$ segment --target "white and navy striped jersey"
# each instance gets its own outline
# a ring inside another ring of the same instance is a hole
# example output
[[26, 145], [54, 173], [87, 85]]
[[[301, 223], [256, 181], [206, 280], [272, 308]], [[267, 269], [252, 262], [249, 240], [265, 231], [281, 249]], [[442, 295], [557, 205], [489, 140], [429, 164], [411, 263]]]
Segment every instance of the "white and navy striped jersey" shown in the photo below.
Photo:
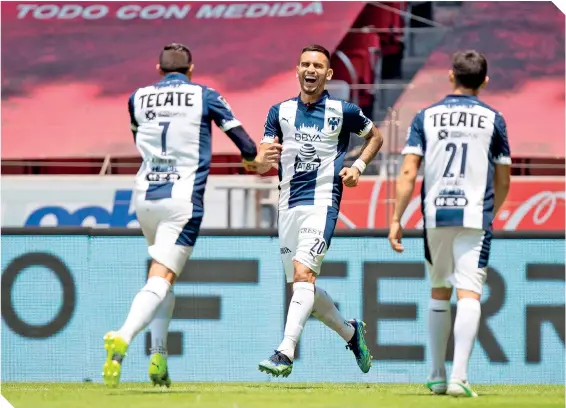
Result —
[[266, 119], [264, 136], [261, 143], [271, 143], [277, 136], [283, 147], [279, 164], [279, 187], [280, 191], [279, 206], [281, 210], [305, 205], [314, 206], [330, 206], [339, 209], [343, 188], [339, 173], [343, 166], [343, 161], [349, 144], [350, 134], [354, 133], [361, 137], [366, 137], [372, 129], [372, 123], [355, 104], [332, 98], [326, 91], [316, 103], [304, 104], [299, 96], [271, 107]]
[[424, 156], [424, 175], [421, 194], [424, 223], [425, 228], [456, 226], [479, 229], [490, 230], [494, 215], [494, 164], [510, 165], [511, 161], [505, 121], [500, 113], [480, 101], [475, 96], [461, 95], [448, 95], [441, 101], [417, 113], [408, 132], [406, 146], [402, 153]]
[[136, 145], [142, 157], [142, 163], [136, 177], [136, 190], [145, 194], [145, 199], [152, 200], [167, 198], [177, 198], [191, 201], [195, 205], [202, 207], [206, 181], [210, 168], [212, 143], [211, 134], [211, 125], [212, 121], [232, 138], [241, 151], [244, 157], [251, 160], [256, 156], [256, 146], [243, 131], [244, 137], [230, 133], [238, 127], [242, 132], [241, 124], [235, 117], [226, 101], [214, 89], [190, 82], [185, 75], [177, 73], [167, 74], [159, 83], [136, 90], [129, 99], [129, 109], [132, 128]]

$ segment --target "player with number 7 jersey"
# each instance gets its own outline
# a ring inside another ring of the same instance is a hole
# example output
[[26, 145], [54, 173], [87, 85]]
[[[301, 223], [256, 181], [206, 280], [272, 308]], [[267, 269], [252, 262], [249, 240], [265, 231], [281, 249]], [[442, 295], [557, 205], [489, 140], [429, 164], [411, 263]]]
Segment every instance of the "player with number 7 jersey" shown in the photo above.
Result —
[[[163, 48], [156, 69], [162, 78], [159, 82], [136, 90], [130, 97], [128, 105], [134, 141], [141, 155], [142, 163], [136, 176], [134, 205], [139, 223], [148, 245], [148, 251], [152, 261], [146, 284], [133, 300], [129, 314], [121, 328], [107, 333], [103, 341], [107, 354], [102, 373], [106, 385], [116, 386], [120, 381], [122, 361], [133, 338], [150, 324], [151, 334], [151, 356], [148, 374], [153, 384], [169, 387], [171, 383], [167, 363], [167, 334], [173, 311], [175, 298], [171, 288], [176, 278], [181, 274], [197, 240], [204, 212], [203, 201], [206, 181], [210, 168], [212, 151], [211, 126], [212, 121], [225, 132], [240, 150], [245, 164], [260, 170], [271, 166], [278, 156], [277, 145], [258, 156], [256, 146], [234, 115], [229, 105], [217, 91], [191, 81], [193, 66], [191, 53], [186, 46], [173, 42]], [[110, 285], [107, 297], [120, 295]]]

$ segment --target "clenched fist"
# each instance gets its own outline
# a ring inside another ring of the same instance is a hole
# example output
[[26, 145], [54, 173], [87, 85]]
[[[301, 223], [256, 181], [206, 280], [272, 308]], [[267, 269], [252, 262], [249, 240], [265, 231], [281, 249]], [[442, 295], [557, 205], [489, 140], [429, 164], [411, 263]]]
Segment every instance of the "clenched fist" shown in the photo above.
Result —
[[357, 168], [353, 167], [347, 168], [349, 167], [345, 167], [340, 171], [339, 176], [341, 177], [343, 184], [347, 187], [354, 187], [358, 185], [360, 174], [359, 170]]

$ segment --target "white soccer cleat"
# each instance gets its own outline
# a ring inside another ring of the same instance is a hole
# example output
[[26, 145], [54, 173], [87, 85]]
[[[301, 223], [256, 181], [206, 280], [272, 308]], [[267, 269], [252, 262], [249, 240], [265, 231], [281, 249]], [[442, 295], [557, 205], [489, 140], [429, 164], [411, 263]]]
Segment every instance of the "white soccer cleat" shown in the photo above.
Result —
[[468, 381], [451, 380], [447, 388], [446, 393], [451, 396], [456, 397], [464, 397], [468, 398], [473, 397], [478, 397], [477, 393], [472, 390], [470, 385]]

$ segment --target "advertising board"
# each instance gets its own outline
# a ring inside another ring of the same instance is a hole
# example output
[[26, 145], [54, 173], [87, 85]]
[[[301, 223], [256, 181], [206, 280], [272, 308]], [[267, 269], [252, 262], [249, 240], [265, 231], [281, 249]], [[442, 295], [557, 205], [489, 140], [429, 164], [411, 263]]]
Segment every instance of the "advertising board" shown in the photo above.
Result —
[[[139, 227], [132, 204], [132, 190], [133, 178], [129, 176], [5, 176], [2, 180], [2, 227], [15, 227], [59, 226], [64, 227], [92, 226], [101, 227]], [[565, 194], [563, 177], [515, 177], [505, 204], [494, 221], [494, 228], [500, 230], [536, 230], [565, 231]], [[262, 184], [256, 176], [210, 176], [205, 195], [205, 209], [203, 228], [252, 228], [257, 226], [256, 202], [252, 194], [245, 195], [246, 188], [253, 194], [255, 185]], [[363, 177], [356, 188], [344, 190], [338, 229], [388, 228], [388, 213], [392, 211], [391, 199], [394, 194], [394, 182], [375, 177]], [[419, 192], [421, 185], [419, 180], [403, 221], [406, 229], [422, 229]], [[229, 201], [226, 188], [227, 183], [238, 187], [233, 190]], [[231, 221], [228, 225], [228, 210], [231, 214]], [[274, 179], [273, 192], [277, 194]]]
[[[143, 285], [148, 265], [146, 242], [140, 235], [115, 236], [94, 231], [91, 235], [32, 235], [20, 230], [20, 236], [4, 232], [2, 239], [2, 373], [4, 381], [100, 381], [100, 371], [105, 357], [102, 339], [106, 331], [119, 328], [128, 311], [132, 299]], [[199, 239], [192, 258], [175, 286], [176, 306], [169, 339], [170, 371], [175, 381], [274, 381], [257, 370], [257, 363], [270, 355], [281, 339], [289, 297], [280, 260], [278, 239], [266, 236], [204, 235]], [[423, 382], [427, 374], [426, 330], [429, 290], [423, 259], [422, 238], [408, 238], [403, 241], [407, 251], [401, 255], [392, 252], [385, 237], [356, 237], [340, 235], [333, 239], [317, 284], [328, 291], [347, 318], [363, 318], [367, 323], [367, 341], [374, 357], [374, 367], [368, 375], [361, 374], [350, 351], [345, 350], [342, 339], [312, 317], [304, 330], [292, 377], [286, 381], [367, 382]], [[536, 384], [559, 384], [564, 382], [564, 239], [516, 238], [494, 239], [486, 289], [482, 298], [482, 317], [478, 340], [470, 362], [471, 381], [475, 383]], [[122, 372], [124, 381], [146, 381], [147, 359], [147, 333], [141, 333], [132, 344]]]

